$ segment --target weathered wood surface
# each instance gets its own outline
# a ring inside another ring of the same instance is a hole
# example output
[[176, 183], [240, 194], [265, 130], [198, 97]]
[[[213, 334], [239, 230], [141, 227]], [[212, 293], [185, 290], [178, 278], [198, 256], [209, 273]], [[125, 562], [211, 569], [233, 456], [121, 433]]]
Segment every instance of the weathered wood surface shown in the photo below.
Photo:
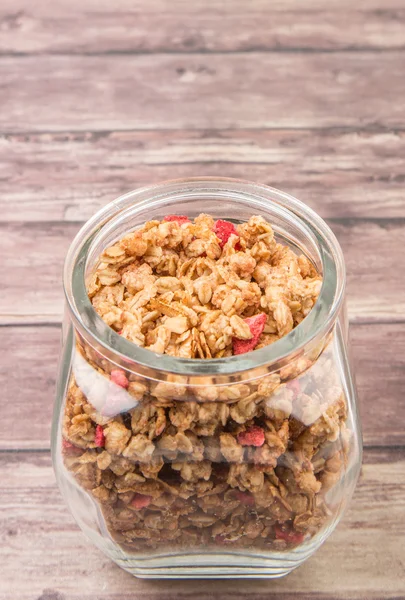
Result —
[[46, 131], [156, 129], [296, 128], [347, 126], [354, 128], [376, 125], [401, 129], [404, 123], [403, 103], [398, 100], [405, 95], [405, 62], [399, 50], [376, 54], [372, 52], [302, 53], [266, 53], [262, 52], [219, 54], [65, 56], [44, 56], [2, 57], [0, 64], [2, 107], [0, 114], [0, 130], [4, 132]]
[[361, 480], [349, 509], [337, 529], [319, 552], [304, 565], [284, 579], [269, 582], [265, 580], [247, 581], [229, 580], [200, 582], [186, 581], [148, 581], [137, 580], [114, 565], [81, 534], [67, 510], [55, 483], [49, 453], [9, 453], [0, 455], [0, 467], [2, 475], [1, 513], [7, 515], [7, 519], [0, 522], [2, 576], [0, 580], [0, 599], [18, 598], [14, 594], [17, 586], [19, 600], [132, 600], [151, 599], [174, 600], [180, 598], [243, 600], [248, 597], [257, 600], [273, 599], [290, 600], [317, 598], [324, 600], [362, 600], [401, 599], [405, 594], [403, 551], [405, 540], [405, 451], [381, 449], [366, 451]]
[[229, 51], [259, 49], [279, 51], [283, 49], [374, 49], [403, 48], [405, 44], [404, 20], [405, 16], [404, 6], [402, 0], [362, 0], [354, 3], [349, 0], [308, 0], [304, 3], [299, 0], [256, 0], [247, 4], [244, 0], [192, 0], [153, 0], [147, 2], [128, 0], [112, 3], [105, 0], [88, 0], [84, 3], [77, 0], [59, 0], [50, 12], [48, 0], [19, 0], [17, 8], [14, 0], [2, 0], [0, 8], [0, 51], [4, 53], [55, 53], [152, 52]]
[[[63, 311], [62, 274], [63, 261], [70, 243], [81, 225], [76, 223], [33, 222], [29, 223], [0, 223], [0, 244], [3, 267], [2, 292], [0, 296], [0, 323], [59, 322]], [[357, 322], [387, 321], [402, 319], [405, 312], [405, 279], [402, 275], [405, 271], [405, 255], [402, 249], [405, 244], [405, 223], [401, 220], [363, 220], [354, 219], [330, 222], [344, 250], [348, 275], [348, 306], [351, 320]]]
[[[0, 329], [0, 353], [3, 358], [0, 364], [0, 388], [10, 401], [3, 404], [0, 425], [0, 449], [49, 449], [50, 426], [55, 393], [55, 382], [60, 344], [60, 328], [55, 326], [46, 327], [42, 326], [32, 327], [23, 326]], [[404, 445], [405, 400], [403, 391], [405, 387], [405, 324], [394, 324], [352, 325], [351, 332], [353, 357], [358, 387], [365, 445], [380, 446], [393, 446]]]
[[99, 208], [128, 190], [168, 179], [207, 175], [243, 178], [264, 183], [291, 193], [309, 204], [324, 217], [405, 217], [404, 181], [405, 131], [286, 130], [260, 131], [251, 130], [203, 131], [171, 131], [140, 131], [95, 133], [11, 134], [0, 137], [0, 221], [79, 221], [87, 219]]

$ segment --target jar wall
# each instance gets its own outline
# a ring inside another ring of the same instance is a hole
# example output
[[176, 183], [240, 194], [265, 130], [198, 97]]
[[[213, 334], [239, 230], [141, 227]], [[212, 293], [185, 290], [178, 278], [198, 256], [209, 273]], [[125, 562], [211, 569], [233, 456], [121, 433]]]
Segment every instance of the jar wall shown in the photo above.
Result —
[[243, 382], [216, 385], [210, 380], [206, 386], [153, 381], [122, 369], [102, 357], [71, 330], [66, 339], [65, 360], [71, 367], [66, 373], [65, 390], [61, 394], [54, 443], [55, 466], [64, 496], [83, 531], [114, 560], [137, 575], [164, 574], [169, 567], [171, 572], [201, 575], [207, 571], [206, 562], [211, 555], [221, 555], [223, 568], [239, 569], [241, 556], [253, 563], [245, 568], [251, 576], [256, 570], [272, 577], [288, 572], [315, 551], [335, 526], [354, 488], [360, 464], [360, 437], [344, 348], [344, 340], [338, 325], [320, 344], [279, 371]]

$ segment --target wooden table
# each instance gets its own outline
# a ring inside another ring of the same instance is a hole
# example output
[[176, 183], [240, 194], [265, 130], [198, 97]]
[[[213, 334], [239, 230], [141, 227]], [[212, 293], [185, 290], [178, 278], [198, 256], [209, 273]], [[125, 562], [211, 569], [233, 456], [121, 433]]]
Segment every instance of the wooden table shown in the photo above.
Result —
[[[405, 599], [405, 191], [405, 0], [179, 0], [34, 0], [0, 0], [0, 239], [1, 261], [0, 326], [0, 515], [0, 598], [17, 600], [242, 599]], [[300, 197], [327, 219], [344, 247], [348, 272], [348, 301], [364, 431], [365, 455], [361, 482], [345, 518], [320, 552], [287, 578], [277, 581], [141, 581], [120, 570], [87, 542], [75, 525], [56, 487], [48, 448], [63, 300], [60, 269], [68, 246], [83, 221], [106, 202], [133, 188], [165, 179], [193, 175], [235, 176], [267, 183]]]

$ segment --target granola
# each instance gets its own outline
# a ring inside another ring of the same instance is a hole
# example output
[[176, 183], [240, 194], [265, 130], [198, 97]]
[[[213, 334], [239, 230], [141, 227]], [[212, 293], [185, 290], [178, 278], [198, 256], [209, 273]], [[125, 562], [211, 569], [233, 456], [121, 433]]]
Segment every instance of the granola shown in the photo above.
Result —
[[[62, 449], [65, 466], [99, 503], [112, 537], [128, 551], [137, 552], [168, 547], [198, 548], [203, 546], [281, 550], [291, 549], [314, 536], [332, 516], [326, 493], [339, 482], [346, 466], [350, 437], [346, 424], [346, 401], [333, 359], [333, 333], [313, 350], [296, 358], [276, 373], [265, 373], [246, 382], [231, 381], [223, 385], [208, 377], [205, 385], [175, 380], [154, 381], [114, 365], [78, 336], [74, 364], [65, 405]], [[153, 352], [197, 360], [228, 357], [272, 345], [293, 330], [308, 314], [320, 293], [322, 278], [308, 258], [276, 240], [271, 225], [258, 215], [237, 226], [202, 213], [192, 221], [186, 216], [169, 215], [162, 221], [150, 221], [106, 249], [86, 286], [95, 311], [117, 334]]]

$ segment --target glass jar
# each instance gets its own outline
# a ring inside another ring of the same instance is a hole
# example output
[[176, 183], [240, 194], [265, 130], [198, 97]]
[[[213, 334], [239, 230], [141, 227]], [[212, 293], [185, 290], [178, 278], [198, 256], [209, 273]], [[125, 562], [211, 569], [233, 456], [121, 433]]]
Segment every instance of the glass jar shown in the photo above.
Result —
[[[290, 572], [314, 553], [335, 528], [355, 488], [361, 464], [361, 438], [355, 390], [347, 353], [347, 322], [344, 305], [345, 269], [340, 246], [325, 222], [303, 203], [273, 188], [233, 179], [199, 178], [172, 181], [134, 191], [110, 203], [84, 225], [69, 248], [64, 273], [66, 305], [61, 362], [53, 424], [52, 449], [55, 472], [62, 493], [77, 523], [91, 541], [122, 568], [139, 577], [280, 577]], [[305, 319], [287, 335], [275, 343], [249, 353], [220, 359], [185, 359], [153, 353], [121, 337], [96, 314], [86, 292], [86, 282], [103, 250], [146, 221], [172, 214], [186, 214], [192, 219], [201, 212], [236, 223], [247, 221], [252, 215], [261, 215], [272, 224], [277, 239], [307, 257], [324, 277], [318, 301]], [[266, 444], [239, 445], [238, 430], [248, 422], [252, 430], [265, 431]], [[127, 386], [120, 385], [119, 378], [124, 376]]]

